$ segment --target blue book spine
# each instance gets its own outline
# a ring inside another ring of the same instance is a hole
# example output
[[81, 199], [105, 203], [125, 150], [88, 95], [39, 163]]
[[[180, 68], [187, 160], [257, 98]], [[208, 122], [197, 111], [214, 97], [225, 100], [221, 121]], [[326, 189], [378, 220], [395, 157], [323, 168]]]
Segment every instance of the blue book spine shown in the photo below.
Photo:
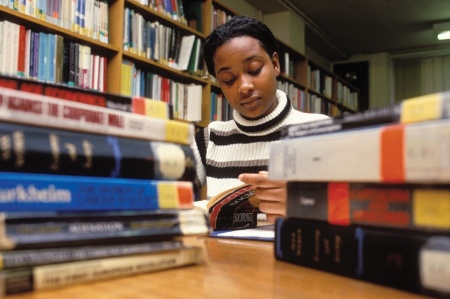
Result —
[[82, 35], [86, 35], [85, 15], [86, 13], [86, 0], [81, 0], [80, 11], [80, 32]]
[[192, 183], [188, 182], [111, 178], [79, 176], [1, 172], [0, 173], [0, 211], [93, 211], [136, 210], [168, 208], [178, 208], [182, 206], [192, 206], [193, 198]]
[[46, 79], [45, 74], [45, 70], [47, 66], [46, 56], [46, 52], [47, 34], [40, 31], [39, 35], [39, 39], [38, 58], [38, 66], [37, 79], [40, 80], [45, 81]]
[[46, 80], [52, 83], [55, 83], [55, 65], [56, 53], [55, 49], [56, 45], [56, 35], [54, 34], [50, 34], [47, 36], [48, 54], [48, 62], [47, 67], [48, 73], [46, 77]]

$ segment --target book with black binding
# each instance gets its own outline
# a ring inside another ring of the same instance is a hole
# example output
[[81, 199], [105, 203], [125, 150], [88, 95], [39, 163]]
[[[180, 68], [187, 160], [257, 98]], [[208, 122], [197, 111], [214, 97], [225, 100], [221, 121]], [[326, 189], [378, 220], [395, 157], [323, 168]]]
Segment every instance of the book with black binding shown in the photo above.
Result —
[[292, 217], [277, 219], [275, 225], [275, 256], [277, 260], [344, 276], [415, 293], [441, 298], [450, 298], [449, 276], [450, 236], [436, 234], [411, 232], [403, 229], [369, 228], [354, 225], [346, 226], [333, 225], [323, 221], [316, 221]]
[[202, 208], [205, 208], [207, 212], [210, 225], [213, 230], [232, 230], [249, 228], [253, 228], [257, 226], [258, 214], [261, 213], [258, 207], [258, 200], [254, 195], [254, 188], [250, 185], [244, 184], [224, 191], [204, 202], [207, 204]]

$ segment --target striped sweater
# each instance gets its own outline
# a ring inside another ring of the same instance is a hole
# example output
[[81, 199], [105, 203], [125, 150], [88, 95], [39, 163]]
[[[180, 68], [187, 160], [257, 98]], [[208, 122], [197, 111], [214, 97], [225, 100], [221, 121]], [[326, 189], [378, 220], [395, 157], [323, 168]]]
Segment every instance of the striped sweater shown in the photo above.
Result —
[[233, 110], [233, 120], [212, 122], [206, 127], [197, 132], [192, 146], [196, 157], [197, 177], [194, 190], [198, 191], [202, 186], [207, 185], [207, 195], [208, 199], [222, 191], [243, 184], [237, 179], [240, 173], [256, 173], [262, 170], [267, 170], [268, 160], [270, 152], [270, 145], [280, 139], [280, 129], [288, 125], [327, 118], [327, 115], [306, 113], [295, 110], [284, 92], [278, 90], [276, 94], [278, 102], [276, 109], [268, 115], [256, 120], [249, 120], [244, 118], [237, 112]]

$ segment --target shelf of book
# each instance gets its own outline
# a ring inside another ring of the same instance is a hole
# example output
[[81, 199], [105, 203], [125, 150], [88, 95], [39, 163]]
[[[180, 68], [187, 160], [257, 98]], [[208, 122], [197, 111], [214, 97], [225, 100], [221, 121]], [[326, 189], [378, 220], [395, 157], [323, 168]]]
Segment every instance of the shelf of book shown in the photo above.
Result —
[[[220, 90], [207, 78], [200, 53], [196, 53], [199, 68], [194, 71], [184, 71], [177, 69], [175, 57], [147, 57], [143, 51], [125, 47], [126, 34], [130, 19], [126, 17], [126, 12], [131, 11], [139, 15], [138, 19], [142, 22], [153, 23], [166, 28], [177, 36], [194, 35], [201, 43], [212, 29], [238, 13], [233, 10], [222, 1], [215, 0], [153, 1], [124, 0], [102, 1], [93, 0], [89, 2], [107, 9], [108, 13], [105, 19], [108, 23], [109, 31], [102, 31], [92, 34], [89, 26], [100, 26], [92, 13], [80, 16], [80, 20], [86, 21], [86, 25], [82, 26], [73, 16], [68, 15], [66, 10], [71, 8], [70, 3], [60, 2], [59, 11], [43, 15], [39, 9], [34, 9], [35, 13], [28, 7], [29, 3], [15, 6], [9, 3], [0, 5], [0, 20], [22, 25], [28, 30], [39, 33], [62, 36], [63, 40], [88, 48], [90, 55], [102, 56], [105, 60], [104, 71], [104, 85], [97, 87], [99, 91], [114, 94], [124, 94], [122, 88], [125, 74], [122, 66], [125, 61], [130, 61], [139, 67], [139, 72], [151, 72], [169, 79], [177, 83], [201, 85], [202, 89], [201, 107], [202, 107], [201, 119], [193, 121], [201, 127], [205, 126], [215, 117], [211, 113], [212, 109], [210, 101], [212, 91], [220, 95]], [[297, 98], [304, 92], [311, 90], [307, 80], [307, 68], [311, 61], [301, 53], [280, 42], [280, 58], [284, 74], [279, 81], [288, 86], [284, 90], [297, 93], [289, 96]], [[336, 108], [320, 111], [334, 115], [343, 111], [352, 112], [356, 110], [345, 102], [337, 99], [337, 86], [333, 91], [333, 95], [325, 95], [319, 91], [321, 100], [326, 98], [326, 102]], [[65, 83], [60, 81], [52, 82], [46, 78], [38, 78], [47, 83]], [[334, 81], [349, 86], [346, 82], [333, 77]], [[177, 44], [176, 39], [172, 37], [172, 43]], [[135, 95], [144, 96], [135, 90]], [[139, 49], [146, 43], [140, 40], [143, 45], [139, 45]], [[297, 105], [297, 109], [302, 109], [302, 105]], [[170, 50], [161, 48], [162, 52]], [[178, 49], [170, 49], [171, 53]], [[2, 75], [16, 75], [7, 73]], [[92, 89], [92, 87], [80, 86]]]

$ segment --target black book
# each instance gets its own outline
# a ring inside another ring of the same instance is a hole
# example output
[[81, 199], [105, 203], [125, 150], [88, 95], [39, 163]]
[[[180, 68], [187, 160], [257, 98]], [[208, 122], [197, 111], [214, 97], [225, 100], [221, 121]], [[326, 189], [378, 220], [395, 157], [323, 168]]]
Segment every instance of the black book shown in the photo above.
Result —
[[387, 229], [365, 228], [357, 226], [339, 226], [323, 222], [289, 217], [291, 218], [278, 218], [275, 225], [275, 256], [277, 260], [362, 280], [411, 292], [445, 298], [450, 298], [450, 238], [446, 236], [412, 232], [398, 229]]
[[88, 134], [88, 133], [0, 122], [0, 136], [3, 144], [0, 148], [0, 171], [91, 176], [166, 180], [195, 181], [195, 159], [192, 149], [189, 145], [184, 145], [167, 142], [150, 141], [106, 135]]

